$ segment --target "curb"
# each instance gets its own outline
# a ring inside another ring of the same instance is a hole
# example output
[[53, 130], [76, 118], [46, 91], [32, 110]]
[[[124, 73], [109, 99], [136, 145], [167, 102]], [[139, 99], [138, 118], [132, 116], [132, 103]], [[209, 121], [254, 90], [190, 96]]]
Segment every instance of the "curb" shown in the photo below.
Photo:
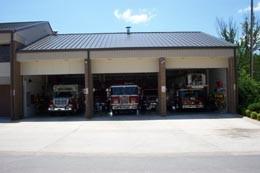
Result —
[[255, 124], [260, 125], [260, 121], [246, 117], [244, 115], [243, 119], [244, 119]]

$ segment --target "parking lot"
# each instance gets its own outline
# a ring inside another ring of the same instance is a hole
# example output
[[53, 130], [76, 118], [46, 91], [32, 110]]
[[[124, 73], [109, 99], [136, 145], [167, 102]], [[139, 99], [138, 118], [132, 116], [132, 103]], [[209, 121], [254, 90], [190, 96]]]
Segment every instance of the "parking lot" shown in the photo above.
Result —
[[97, 117], [91, 120], [87, 121], [82, 117], [78, 117], [64, 116], [60, 117], [28, 118], [21, 121], [13, 122], [4, 122], [0, 123], [0, 152], [11, 152], [58, 153], [105, 154], [156, 154], [205, 153], [247, 153], [260, 154], [260, 124], [257, 122], [227, 114], [216, 115], [210, 114], [194, 115], [170, 115], [165, 117], [155, 116], [135, 116], [135, 115], [108, 117]]

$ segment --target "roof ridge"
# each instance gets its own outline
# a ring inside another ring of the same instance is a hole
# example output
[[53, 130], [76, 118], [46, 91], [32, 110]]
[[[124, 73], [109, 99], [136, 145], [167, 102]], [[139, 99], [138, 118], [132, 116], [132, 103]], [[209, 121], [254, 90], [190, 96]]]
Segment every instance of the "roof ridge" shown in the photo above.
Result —
[[[146, 34], [155, 33], [203, 33], [200, 31], [160, 31], [162, 32], [158, 31], [159, 32], [155, 31], [151, 31], [153, 32], [131, 32], [131, 34], [141, 34], [148, 33]], [[95, 32], [97, 33], [63, 33], [59, 34], [59, 33], [55, 35], [84, 35], [99, 34], [126, 34], [126, 32], [99, 32], [101, 33]]]
[[25, 29], [30, 28], [43, 23], [50, 23], [46, 21], [40, 21], [38, 22], [32, 23], [32, 24], [20, 27], [19, 26], [16, 30], [15, 28], [14, 31], [17, 31]]
[[28, 23], [33, 23], [44, 22], [48, 22], [46, 21], [20, 21], [18, 22], [0, 22], [0, 24], [15, 24]]
[[12, 28], [6, 29], [0, 31], [6, 31], [4, 30], [16, 32], [17, 31], [33, 27], [40, 24], [45, 23], [50, 23], [47, 21], [27, 21], [25, 22], [12, 22], [0, 23], [0, 27], [1, 25], [12, 24], [12, 25], [19, 24], [26, 24], [23, 26], [19, 26], [15, 28], [16, 27]]

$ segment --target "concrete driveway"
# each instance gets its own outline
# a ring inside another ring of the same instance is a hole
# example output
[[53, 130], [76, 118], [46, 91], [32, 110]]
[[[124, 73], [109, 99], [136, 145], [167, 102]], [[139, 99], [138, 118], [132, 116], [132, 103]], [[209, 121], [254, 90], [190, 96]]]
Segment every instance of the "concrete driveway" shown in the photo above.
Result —
[[56, 118], [48, 118], [28, 119], [18, 122], [9, 123], [5, 122], [0, 123], [0, 153], [17, 153], [22, 152], [43, 153], [94, 154], [124, 154], [129, 155], [143, 154], [148, 155], [179, 154], [183, 153], [190, 154], [197, 153], [208, 154], [206, 153], [256, 154], [260, 154], [260, 123], [243, 118], [227, 115], [191, 115], [187, 116], [183, 115], [175, 116], [171, 115], [164, 118], [156, 116], [144, 117], [121, 116], [110, 118], [95, 118], [89, 121], [84, 121], [84, 118], [79, 117], [70, 119], [66, 117]]

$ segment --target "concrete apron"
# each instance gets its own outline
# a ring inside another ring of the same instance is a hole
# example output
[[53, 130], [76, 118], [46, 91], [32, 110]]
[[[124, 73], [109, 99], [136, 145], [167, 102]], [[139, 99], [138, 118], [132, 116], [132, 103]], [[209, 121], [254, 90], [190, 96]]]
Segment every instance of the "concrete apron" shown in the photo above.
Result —
[[260, 153], [260, 125], [253, 123], [242, 118], [221, 115], [217, 116], [208, 116], [204, 115], [196, 119], [180, 118], [180, 116], [166, 116], [168, 117], [153, 116], [149, 119], [141, 120], [129, 120], [117, 118], [112, 121], [102, 118], [94, 118], [90, 121], [84, 121], [84, 117], [72, 121], [55, 119], [52, 121], [41, 121], [26, 119], [16, 123], [0, 123], [0, 136], [1, 140], [0, 147], [0, 152], [13, 152], [56, 153], [71, 154], [75, 153], [86, 154], [146, 154], [144, 155], [154, 154], [158, 155], [163, 154], [173, 154], [212, 153], [254, 153], [252, 154]]

